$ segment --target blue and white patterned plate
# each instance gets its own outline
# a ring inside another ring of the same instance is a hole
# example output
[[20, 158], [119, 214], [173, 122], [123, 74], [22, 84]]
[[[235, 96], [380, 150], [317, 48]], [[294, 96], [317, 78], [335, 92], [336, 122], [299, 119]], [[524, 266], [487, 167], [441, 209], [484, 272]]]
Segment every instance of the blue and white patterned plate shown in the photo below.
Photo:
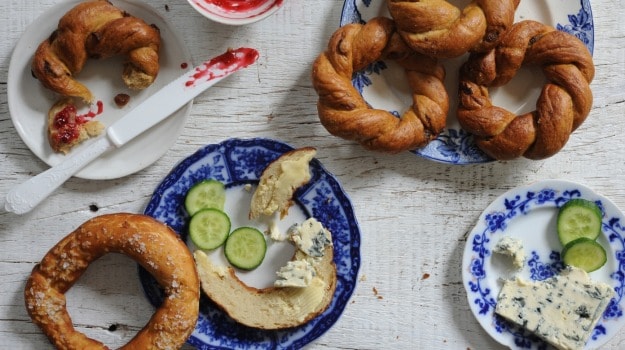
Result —
[[[462, 272], [463, 280], [471, 310], [486, 332], [499, 342], [513, 349], [546, 349], [546, 344], [527, 332], [513, 325], [494, 314], [497, 297], [501, 288], [501, 279], [517, 275], [527, 280], [544, 280], [559, 272], [564, 266], [560, 257], [561, 245], [558, 239], [556, 229], [557, 209], [570, 199], [581, 198], [590, 200], [598, 204], [603, 213], [602, 226], [603, 233], [597, 240], [606, 249], [608, 260], [605, 266], [589, 274], [593, 280], [607, 283], [615, 289], [615, 295], [608, 306], [587, 344], [586, 349], [595, 349], [600, 347], [619, 331], [625, 322], [623, 311], [625, 307], [625, 216], [611, 201], [586, 187], [575, 183], [558, 180], [547, 180], [508, 191], [491, 203], [481, 215], [476, 225], [469, 234], [463, 256]], [[503, 235], [519, 238], [523, 242], [526, 260], [522, 270], [516, 272], [508, 261], [498, 254], [492, 255], [493, 247]]]
[[[301, 211], [305, 217], [315, 217], [333, 233], [334, 259], [337, 269], [337, 287], [331, 304], [324, 313], [302, 326], [281, 331], [268, 331], [249, 328], [236, 323], [220, 310], [207, 298], [202, 298], [200, 304], [200, 316], [195, 330], [187, 342], [199, 349], [276, 349], [299, 348], [319, 337], [335, 323], [342, 313], [355, 287], [360, 263], [360, 230], [350, 200], [335, 177], [327, 171], [317, 159], [313, 159], [310, 166], [312, 177], [310, 182], [296, 191], [295, 196], [296, 205], [289, 211]], [[262, 172], [269, 163], [284, 153], [293, 149], [290, 145], [273, 140], [256, 138], [252, 139], [230, 139], [220, 143], [205, 146], [175, 166], [156, 189], [144, 213], [170, 226], [186, 240], [188, 217], [183, 206], [183, 198], [191, 185], [202, 179], [212, 178], [225, 182], [227, 189], [227, 204], [230, 198], [230, 191], [240, 193], [245, 184], [256, 184]], [[147, 297], [154, 306], [161, 305], [162, 292], [155, 280], [139, 266], [139, 276]]]
[[[447, 74], [445, 85], [450, 96], [450, 109], [446, 128], [439, 137], [423, 148], [411, 152], [428, 159], [451, 164], [462, 164], [483, 163], [493, 161], [474, 145], [472, 136], [461, 129], [456, 117], [457, 99], [458, 70], [468, 55], [459, 58], [441, 61], [445, 66]], [[516, 20], [533, 19], [570, 33], [582, 40], [592, 53], [594, 45], [594, 24], [589, 0], [522, 0], [516, 13]], [[353, 84], [361, 93], [367, 102], [375, 108], [390, 110], [394, 115], [399, 115], [411, 105], [409, 90], [402, 71], [394, 62], [379, 61], [373, 64], [363, 71], [354, 75]], [[541, 74], [521, 74], [526, 70], [532, 69], [524, 67], [510, 83], [503, 87], [491, 89], [491, 96], [494, 104], [516, 113], [524, 113], [535, 109], [535, 104], [544, 80]], [[386, 5], [386, 0], [345, 0], [340, 21], [341, 26], [350, 23], [365, 23], [371, 18], [378, 16], [390, 17]], [[461, 0], [448, 1], [459, 6]]]

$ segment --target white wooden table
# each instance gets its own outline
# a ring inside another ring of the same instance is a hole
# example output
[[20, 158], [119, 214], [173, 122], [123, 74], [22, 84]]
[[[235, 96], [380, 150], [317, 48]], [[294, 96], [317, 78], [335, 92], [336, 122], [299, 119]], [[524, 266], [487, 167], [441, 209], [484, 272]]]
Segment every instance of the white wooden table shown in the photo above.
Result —
[[[176, 144], [156, 163], [135, 174], [117, 180], [95, 181], [72, 178], [31, 213], [21, 216], [0, 212], [0, 349], [41, 349], [52, 348], [38, 328], [31, 323], [24, 306], [23, 287], [30, 270], [59, 239], [93, 216], [113, 212], [142, 212], [154, 188], [176, 163], [205, 144], [219, 142], [230, 137], [270, 137], [297, 146], [317, 146], [319, 159], [342, 183], [354, 206], [362, 232], [362, 261], [357, 287], [341, 319], [326, 333], [309, 348], [376, 349], [501, 349], [473, 319], [461, 280], [461, 258], [467, 234], [484, 208], [495, 198], [510, 188], [544, 179], [565, 179], [585, 184], [625, 208], [625, 149], [622, 145], [625, 128], [625, 46], [625, 1], [593, 0], [596, 77], [592, 85], [596, 101], [588, 119], [558, 154], [544, 161], [519, 160], [468, 166], [454, 166], [429, 161], [408, 153], [391, 156], [367, 151], [353, 143], [333, 137], [320, 125], [316, 112], [316, 96], [310, 81], [311, 64], [338, 25], [344, 0], [288, 1], [280, 11], [265, 21], [239, 28], [213, 23], [200, 16], [183, 0], [151, 0], [151, 5], [178, 28], [197, 63], [232, 46], [256, 46], [263, 54], [258, 65], [224, 81], [196, 99], [186, 125]], [[69, 310], [78, 329], [114, 348], [121, 346], [146, 322], [154, 310], [143, 295], [134, 262], [120, 255], [109, 255], [94, 263], [68, 294]], [[14, 186], [47, 169], [47, 165], [34, 156], [19, 137], [11, 121], [7, 104], [7, 74], [11, 53], [21, 34], [44, 10], [61, 0], [3, 0], [0, 16], [0, 191], [2, 197]], [[605, 349], [625, 349], [625, 331], [610, 340]]]

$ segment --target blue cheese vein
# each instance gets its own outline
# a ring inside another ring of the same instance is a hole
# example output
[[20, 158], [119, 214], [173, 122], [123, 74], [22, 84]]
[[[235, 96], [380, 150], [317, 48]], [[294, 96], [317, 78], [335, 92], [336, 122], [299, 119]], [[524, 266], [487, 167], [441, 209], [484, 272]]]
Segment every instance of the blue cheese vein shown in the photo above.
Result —
[[323, 257], [325, 247], [332, 243], [330, 232], [324, 228], [322, 224], [314, 218], [311, 217], [305, 221], [300, 225], [294, 225], [288, 229], [288, 233], [291, 240], [296, 246], [301, 251], [312, 257]]

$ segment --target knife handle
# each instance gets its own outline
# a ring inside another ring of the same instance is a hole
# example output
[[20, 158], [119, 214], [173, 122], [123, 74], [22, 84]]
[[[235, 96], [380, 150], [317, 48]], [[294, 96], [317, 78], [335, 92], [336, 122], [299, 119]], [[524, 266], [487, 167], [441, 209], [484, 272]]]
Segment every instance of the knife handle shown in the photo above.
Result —
[[92, 161], [113, 147], [113, 143], [105, 136], [98, 139], [90, 145], [79, 150], [54, 166], [21, 184], [13, 188], [6, 196], [5, 207], [5, 211], [21, 214], [27, 213], [39, 204], [68, 179]]

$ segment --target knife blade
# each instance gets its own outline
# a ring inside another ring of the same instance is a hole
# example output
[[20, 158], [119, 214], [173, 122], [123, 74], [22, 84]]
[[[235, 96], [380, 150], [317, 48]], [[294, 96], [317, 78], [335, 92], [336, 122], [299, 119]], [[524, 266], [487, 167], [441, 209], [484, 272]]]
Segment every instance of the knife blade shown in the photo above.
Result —
[[165, 119], [201, 93], [231, 74], [256, 62], [259, 56], [258, 50], [250, 48], [232, 49], [197, 66], [174, 80], [147, 98], [128, 113], [108, 127], [103, 135], [87, 146], [74, 152], [58, 164], [17, 186], [7, 193], [4, 207], [6, 211], [21, 214], [27, 213], [39, 204], [68, 179], [92, 161], [108, 151], [120, 147]]

